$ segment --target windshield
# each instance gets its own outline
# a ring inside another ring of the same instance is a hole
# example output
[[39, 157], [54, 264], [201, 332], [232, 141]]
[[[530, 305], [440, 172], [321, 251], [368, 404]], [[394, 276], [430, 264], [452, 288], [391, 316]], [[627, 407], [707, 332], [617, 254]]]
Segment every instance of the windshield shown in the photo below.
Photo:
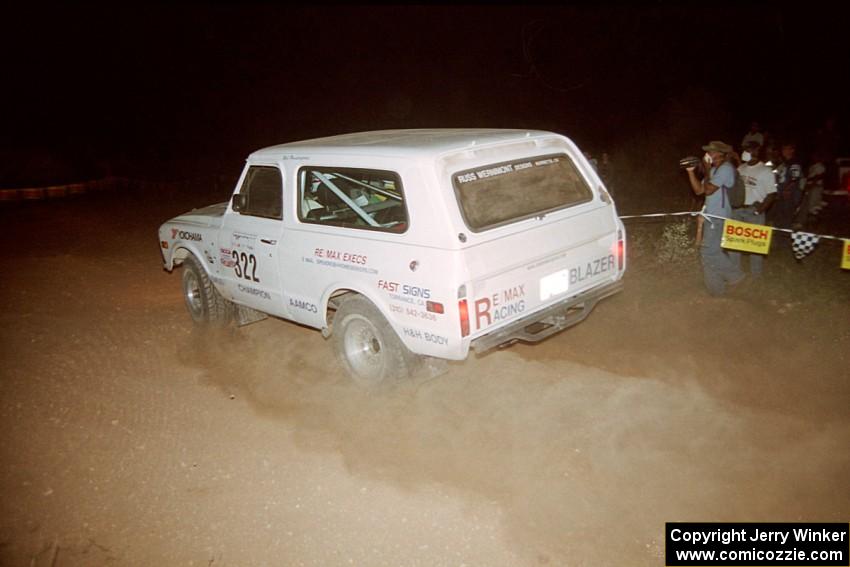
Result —
[[562, 153], [493, 164], [462, 171], [453, 175], [453, 184], [463, 217], [470, 230], [476, 232], [592, 200], [593, 193], [571, 159]]

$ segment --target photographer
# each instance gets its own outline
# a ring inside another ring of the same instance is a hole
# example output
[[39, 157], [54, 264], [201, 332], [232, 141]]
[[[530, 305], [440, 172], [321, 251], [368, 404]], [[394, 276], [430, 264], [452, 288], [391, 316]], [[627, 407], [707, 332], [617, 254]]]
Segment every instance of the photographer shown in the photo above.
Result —
[[708, 170], [706, 176], [700, 181], [695, 174], [696, 164], [687, 164], [686, 169], [692, 190], [697, 195], [705, 195], [704, 213], [709, 216], [704, 223], [701, 247], [701, 254], [705, 284], [710, 296], [723, 296], [729, 286], [734, 286], [742, 282], [746, 276], [721, 247], [722, 230], [725, 218], [731, 218], [732, 209], [726, 192], [735, 183], [735, 168], [728, 158], [734, 149], [721, 141], [713, 141], [701, 148], [706, 152], [703, 159]]

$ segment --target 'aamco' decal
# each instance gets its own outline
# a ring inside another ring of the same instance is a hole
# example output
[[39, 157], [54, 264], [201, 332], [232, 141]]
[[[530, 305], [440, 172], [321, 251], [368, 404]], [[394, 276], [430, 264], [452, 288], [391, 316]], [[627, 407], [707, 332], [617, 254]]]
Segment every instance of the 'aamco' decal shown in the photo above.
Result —
[[314, 314], [318, 313], [318, 307], [314, 304], [308, 301], [295, 298], [289, 298], [289, 306], [306, 311]]
[[172, 240], [179, 237], [179, 239], [183, 240], [198, 241], [202, 241], [202, 235], [199, 233], [190, 232], [181, 230], [177, 228], [172, 228]]

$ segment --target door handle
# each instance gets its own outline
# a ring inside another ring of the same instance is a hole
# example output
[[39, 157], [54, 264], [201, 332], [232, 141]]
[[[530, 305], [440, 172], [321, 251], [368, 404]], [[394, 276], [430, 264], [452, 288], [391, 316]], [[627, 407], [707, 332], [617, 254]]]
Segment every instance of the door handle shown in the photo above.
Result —
[[277, 244], [277, 240], [276, 240], [261, 238], [260, 241], [265, 244], [271, 245], [275, 245]]

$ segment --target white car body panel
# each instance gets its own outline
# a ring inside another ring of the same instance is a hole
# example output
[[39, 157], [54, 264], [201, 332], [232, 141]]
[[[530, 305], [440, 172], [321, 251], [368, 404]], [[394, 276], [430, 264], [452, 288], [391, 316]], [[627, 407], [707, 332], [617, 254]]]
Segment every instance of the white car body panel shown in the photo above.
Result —
[[[170, 270], [188, 254], [196, 256], [221, 294], [235, 303], [318, 329], [328, 329], [330, 298], [346, 289], [363, 295], [377, 307], [409, 350], [418, 354], [456, 360], [466, 359], [472, 342], [595, 288], [618, 286], [625, 270], [624, 229], [599, 177], [571, 140], [551, 132], [512, 130], [467, 130], [459, 129], [368, 132], [275, 146], [251, 153], [235, 190], [237, 194], [251, 165], [278, 168], [283, 180], [282, 219], [262, 218], [235, 212], [232, 201], [191, 211], [165, 222], [159, 230], [165, 269]], [[452, 182], [453, 173], [497, 163], [557, 153], [569, 157], [593, 193], [590, 201], [475, 232], [466, 225]], [[299, 220], [298, 170], [311, 166], [395, 171], [401, 181], [409, 225], [400, 233], [313, 224]], [[461, 322], [462, 301], [468, 311], [469, 332], [464, 335]], [[443, 313], [430, 311], [428, 301], [442, 304]]]

